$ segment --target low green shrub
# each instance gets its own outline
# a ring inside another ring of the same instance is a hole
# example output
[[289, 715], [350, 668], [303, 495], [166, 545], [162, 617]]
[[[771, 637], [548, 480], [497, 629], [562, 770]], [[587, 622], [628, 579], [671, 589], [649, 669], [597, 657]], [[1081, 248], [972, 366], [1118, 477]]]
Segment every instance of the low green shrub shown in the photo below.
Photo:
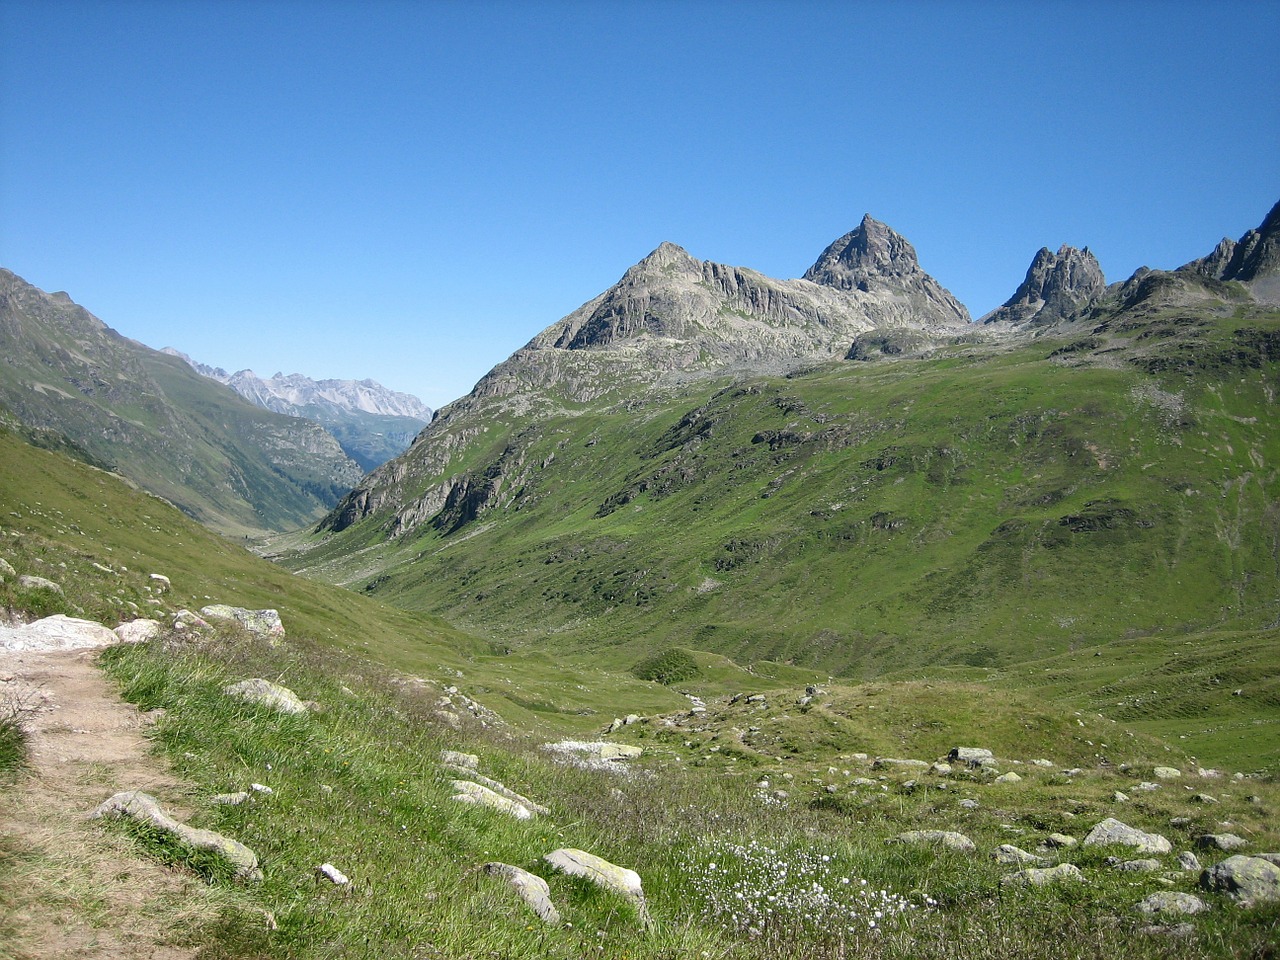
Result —
[[631, 673], [639, 679], [668, 685], [690, 681], [699, 675], [700, 669], [694, 657], [686, 651], [678, 648], [669, 648], [639, 662], [632, 668]]

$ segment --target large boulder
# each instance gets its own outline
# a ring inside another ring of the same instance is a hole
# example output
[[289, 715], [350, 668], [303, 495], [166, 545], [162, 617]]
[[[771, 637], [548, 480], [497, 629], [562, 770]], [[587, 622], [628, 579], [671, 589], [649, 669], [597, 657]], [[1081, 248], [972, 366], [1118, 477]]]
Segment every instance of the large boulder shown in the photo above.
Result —
[[1280, 867], [1263, 858], [1235, 855], [1206, 869], [1200, 876], [1200, 885], [1209, 890], [1225, 892], [1246, 903], [1280, 900]]
[[257, 857], [247, 846], [213, 831], [190, 827], [166, 815], [152, 796], [140, 791], [127, 791], [115, 794], [96, 808], [91, 814], [91, 818], [122, 817], [144, 824], [175, 839], [181, 846], [213, 854], [225, 861], [239, 880], [260, 881], [262, 876]]
[[1156, 854], [1169, 853], [1172, 848], [1171, 843], [1163, 836], [1143, 832], [1127, 825], [1113, 818], [1107, 818], [1096, 825], [1084, 839], [1083, 844], [1087, 846], [1112, 845], [1128, 846], [1141, 853]]
[[621, 895], [635, 905], [643, 922], [648, 924], [649, 918], [640, 876], [633, 870], [621, 867], [595, 855], [571, 848], [560, 848], [542, 858], [556, 869], [568, 875], [582, 877], [602, 888]]
[[221, 604], [215, 604], [201, 608], [200, 612], [203, 617], [224, 620], [232, 620], [240, 624], [251, 633], [270, 638], [284, 637], [285, 631], [279, 613], [274, 609], [253, 610]]
[[308, 713], [308, 708], [290, 689], [261, 678], [253, 678], [223, 687], [225, 694], [283, 713], [301, 715]]
[[4, 583], [7, 578], [14, 578], [17, 576], [16, 571], [6, 560], [0, 557], [0, 583]]

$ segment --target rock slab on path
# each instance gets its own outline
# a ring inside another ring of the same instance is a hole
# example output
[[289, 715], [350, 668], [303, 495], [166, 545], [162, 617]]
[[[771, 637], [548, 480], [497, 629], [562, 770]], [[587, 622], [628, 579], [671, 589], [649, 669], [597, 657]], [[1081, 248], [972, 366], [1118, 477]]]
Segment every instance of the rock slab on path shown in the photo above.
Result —
[[15, 651], [57, 651], [101, 648], [120, 642], [120, 637], [102, 623], [57, 614], [23, 625], [0, 625], [0, 649]]
[[162, 811], [154, 798], [143, 792], [134, 790], [117, 793], [102, 803], [90, 814], [90, 818], [122, 817], [146, 824], [173, 837], [182, 845], [195, 850], [207, 851], [221, 858], [231, 867], [236, 878], [249, 881], [259, 881], [263, 878], [256, 854], [243, 844], [216, 832], [188, 826], [170, 817]]

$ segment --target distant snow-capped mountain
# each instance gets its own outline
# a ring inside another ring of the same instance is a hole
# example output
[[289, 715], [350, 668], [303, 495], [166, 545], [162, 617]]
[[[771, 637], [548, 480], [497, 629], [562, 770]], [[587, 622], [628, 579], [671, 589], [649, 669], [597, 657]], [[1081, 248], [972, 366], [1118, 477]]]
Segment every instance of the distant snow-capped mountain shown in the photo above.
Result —
[[416, 435], [432, 418], [433, 411], [414, 395], [390, 390], [373, 380], [314, 380], [304, 375], [277, 373], [266, 380], [247, 369], [232, 374], [223, 369], [204, 364], [169, 346], [164, 352], [182, 359], [199, 373], [228, 386], [255, 405], [275, 412], [317, 421], [333, 434], [348, 454], [368, 471], [407, 449]]

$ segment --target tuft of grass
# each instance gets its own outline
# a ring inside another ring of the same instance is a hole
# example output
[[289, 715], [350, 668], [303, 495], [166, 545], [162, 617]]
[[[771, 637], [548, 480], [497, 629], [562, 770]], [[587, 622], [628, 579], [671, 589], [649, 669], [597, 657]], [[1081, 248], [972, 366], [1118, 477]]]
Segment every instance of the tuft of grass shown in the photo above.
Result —
[[27, 735], [21, 723], [22, 717], [21, 711], [6, 703], [0, 703], [0, 776], [9, 776], [16, 772], [26, 761], [27, 753]]

